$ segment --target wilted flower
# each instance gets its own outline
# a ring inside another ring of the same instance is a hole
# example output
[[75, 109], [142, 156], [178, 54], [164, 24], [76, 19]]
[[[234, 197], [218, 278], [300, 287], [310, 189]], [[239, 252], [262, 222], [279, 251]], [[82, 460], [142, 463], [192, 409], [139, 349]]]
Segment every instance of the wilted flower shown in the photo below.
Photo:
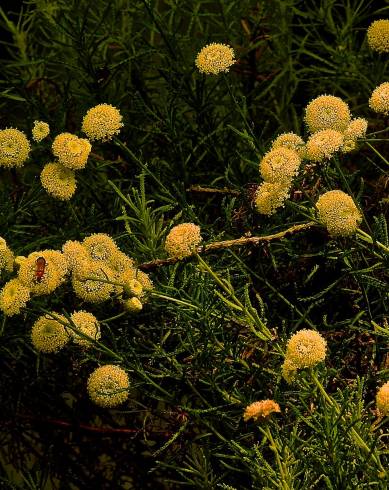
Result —
[[56, 162], [52, 162], [45, 165], [41, 173], [40, 178], [43, 188], [52, 196], [61, 200], [69, 200], [74, 195], [76, 188], [76, 180], [74, 171], [65, 167], [61, 164]]
[[311, 133], [327, 129], [335, 130], [341, 132], [345, 131], [350, 122], [351, 118], [349, 107], [343, 100], [338, 97], [327, 95], [322, 95], [312, 100], [306, 108], [305, 117], [305, 121]]
[[39, 142], [41, 141], [48, 136], [50, 131], [49, 124], [45, 122], [36, 120], [35, 122], [34, 120], [34, 125], [32, 131], [32, 137], [35, 142]]
[[389, 19], [380, 19], [373, 22], [369, 27], [367, 31], [367, 37], [368, 43], [371, 49], [380, 53], [389, 53]]
[[289, 197], [290, 184], [279, 184], [275, 183], [263, 182], [258, 188], [255, 194], [254, 201], [258, 213], [265, 215], [270, 215], [274, 213], [277, 209], [283, 206], [285, 201]]
[[293, 150], [298, 154], [300, 158], [305, 158], [305, 144], [303, 139], [299, 136], [292, 132], [284, 133], [278, 136], [273, 142], [271, 149], [275, 149], [283, 147]]
[[260, 162], [259, 167], [260, 173], [263, 179], [267, 182], [277, 184], [289, 184], [293, 178], [298, 172], [301, 160], [296, 151], [290, 149], [283, 146], [271, 150], [264, 155]]
[[31, 339], [34, 346], [39, 352], [48, 353], [55, 353], [62, 349], [70, 340], [69, 334], [63, 323], [68, 322], [64, 316], [51, 311], [51, 315], [46, 314], [38, 318], [38, 320], [33, 325], [31, 333]]
[[14, 255], [3, 238], [0, 237], [0, 274], [3, 270], [7, 272], [12, 272], [14, 267]]
[[90, 340], [82, 335], [83, 334], [90, 337], [94, 340], [98, 340], [101, 336], [100, 325], [98, 321], [95, 316], [91, 313], [84, 311], [78, 311], [71, 314], [71, 319], [74, 324], [81, 333], [75, 331], [70, 328], [70, 333], [75, 343], [84, 347], [89, 347], [92, 345]]
[[200, 227], [192, 223], [183, 223], [173, 227], [167, 236], [165, 243], [165, 249], [169, 256], [172, 257], [183, 258], [192, 255], [196, 248], [202, 240], [200, 233]]
[[87, 383], [87, 387], [90, 398], [96, 404], [102, 407], [116, 407], [128, 399], [129, 379], [127, 373], [121, 368], [115, 365], [106, 365], [96, 369], [90, 376]]
[[376, 397], [376, 402], [377, 408], [381, 416], [388, 416], [389, 414], [389, 382], [386, 382], [385, 384], [381, 386], [377, 392]]
[[384, 82], [374, 89], [371, 96], [369, 100], [369, 105], [372, 110], [378, 113], [387, 114], [389, 113], [389, 82]]
[[330, 159], [335, 153], [341, 149], [344, 141], [344, 135], [338, 131], [330, 129], [326, 129], [317, 132], [311, 135], [306, 144], [306, 153], [307, 159], [316, 162], [320, 162], [326, 159]]
[[109, 104], [100, 104], [88, 110], [87, 114], [84, 116], [82, 124], [82, 130], [91, 141], [96, 140], [107, 141], [111, 140], [113, 136], [119, 133], [122, 126], [123, 126], [121, 114], [117, 108]]
[[234, 55], [234, 51], [229, 45], [218, 43], [212, 43], [201, 49], [196, 58], [195, 63], [201, 73], [210, 74], [218, 74], [221, 72], [228, 72], [230, 67], [235, 63]]
[[20, 313], [21, 311], [26, 305], [30, 298], [30, 292], [29, 288], [24, 285], [16, 278], [7, 282], [4, 286], [0, 293], [0, 310], [7, 316], [12, 316]]
[[8, 128], [9, 129], [0, 130], [0, 166], [11, 168], [12, 167], [20, 167], [24, 164], [28, 157], [31, 149], [30, 144], [24, 133], [16, 129]]
[[340, 190], [333, 190], [321, 195], [316, 204], [319, 215], [319, 219], [326, 227], [331, 236], [346, 236], [355, 233], [362, 219], [362, 217], [352, 198], [347, 194]]
[[326, 342], [322, 335], [316, 331], [313, 330], [303, 329], [292, 335], [287, 344], [286, 357], [296, 369], [312, 367], [325, 359], [326, 353]]
[[273, 412], [279, 413], [281, 412], [279, 404], [273, 400], [268, 399], [266, 400], [258, 401], [253, 403], [246, 407], [243, 417], [245, 422], [252, 418], [254, 421], [267, 419]]
[[54, 140], [52, 147], [53, 154], [57, 157], [62, 165], [72, 170], [76, 170], [84, 168], [87, 162], [91, 149], [91, 143], [86, 139], [80, 138], [75, 135], [68, 133], [60, 133]]

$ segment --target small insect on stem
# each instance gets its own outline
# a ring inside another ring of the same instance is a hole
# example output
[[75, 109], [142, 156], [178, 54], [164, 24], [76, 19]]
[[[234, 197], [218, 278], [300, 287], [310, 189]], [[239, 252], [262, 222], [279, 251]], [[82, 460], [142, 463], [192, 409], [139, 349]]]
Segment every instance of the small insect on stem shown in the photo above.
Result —
[[36, 262], [35, 281], [39, 283], [42, 281], [43, 276], [45, 272], [46, 262], [45, 258], [41, 256], [37, 258]]

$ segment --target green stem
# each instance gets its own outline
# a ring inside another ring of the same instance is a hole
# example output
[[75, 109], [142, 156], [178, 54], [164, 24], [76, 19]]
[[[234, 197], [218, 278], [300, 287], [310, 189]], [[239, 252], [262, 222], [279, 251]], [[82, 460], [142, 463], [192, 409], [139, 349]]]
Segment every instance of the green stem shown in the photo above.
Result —
[[266, 424], [266, 427], [261, 429], [267, 437], [270, 443], [270, 447], [274, 453], [276, 459], [277, 465], [279, 469], [281, 477], [281, 488], [285, 490], [290, 490], [290, 486], [287, 482], [287, 480], [284, 469], [284, 465], [282, 463], [277, 446], [276, 445], [268, 424]]
[[368, 243], [373, 244], [380, 248], [387, 253], [389, 253], [389, 247], [388, 247], [380, 242], [373, 239], [372, 236], [362, 230], [358, 228], [357, 230], [357, 234], [360, 238]]
[[369, 146], [382, 160], [384, 162], [388, 165], [389, 165], [389, 161], [377, 150], [367, 141], [366, 142], [367, 146]]

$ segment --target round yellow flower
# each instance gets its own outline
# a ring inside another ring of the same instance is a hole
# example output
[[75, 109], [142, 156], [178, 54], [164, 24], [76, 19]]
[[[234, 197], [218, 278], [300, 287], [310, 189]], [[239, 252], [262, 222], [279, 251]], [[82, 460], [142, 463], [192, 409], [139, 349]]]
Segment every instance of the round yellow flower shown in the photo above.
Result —
[[73, 271], [85, 261], [90, 261], [91, 259], [90, 255], [87, 249], [78, 241], [67, 240], [62, 247], [63, 254], [66, 260], [69, 271]]
[[121, 368], [115, 365], [106, 365], [96, 369], [90, 376], [87, 383], [87, 387], [89, 395], [92, 401], [99, 406], [108, 408], [117, 406], [126, 401], [128, 397], [129, 381], [127, 373]]
[[258, 188], [255, 194], [254, 199], [255, 206], [258, 213], [265, 215], [270, 215], [274, 213], [277, 209], [283, 206], [285, 201], [289, 195], [290, 185], [280, 184], [275, 183], [263, 182]]
[[293, 382], [296, 376], [297, 368], [290, 360], [286, 358], [282, 366], [282, 375], [285, 380], [289, 383]]
[[192, 255], [196, 248], [202, 240], [200, 233], [200, 227], [192, 223], [182, 223], [172, 228], [166, 238], [165, 245], [165, 249], [169, 256], [172, 257], [183, 258]]
[[366, 119], [362, 118], [354, 118], [350, 123], [346, 129], [344, 133], [345, 138], [356, 139], [365, 137], [368, 125], [368, 121]]
[[290, 183], [293, 177], [297, 175], [301, 163], [301, 159], [298, 155], [297, 152], [282, 145], [281, 147], [271, 150], [264, 155], [259, 165], [259, 170], [262, 177], [266, 182], [277, 184], [284, 183]]
[[284, 133], [280, 135], [273, 141], [271, 149], [275, 149], [284, 147], [294, 151], [298, 154], [300, 158], [305, 158], [305, 144], [303, 139], [299, 136], [292, 132]]
[[73, 270], [72, 284], [75, 294], [80, 298], [87, 302], [96, 303], [103, 302], [109, 299], [115, 288], [114, 285], [106, 281], [116, 281], [116, 276], [111, 269], [103, 264], [101, 264], [91, 261], [85, 261], [82, 268], [77, 268], [76, 274]]
[[68, 322], [64, 316], [51, 311], [51, 315], [47, 314], [39, 317], [32, 327], [31, 336], [32, 343], [36, 350], [45, 353], [55, 353], [62, 349], [70, 340], [69, 334], [67, 328], [62, 324]]
[[322, 95], [312, 100], [305, 109], [305, 121], [311, 133], [327, 129], [335, 130], [341, 132], [345, 131], [351, 120], [351, 114], [348, 105], [343, 100], [338, 97], [327, 95]]
[[352, 198], [347, 194], [340, 190], [334, 190], [324, 193], [319, 199], [316, 204], [319, 216], [319, 220], [326, 226], [329, 233], [333, 236], [346, 236], [355, 233], [362, 219], [361, 215]]
[[74, 171], [65, 167], [61, 164], [56, 162], [52, 162], [45, 165], [41, 173], [40, 178], [43, 187], [50, 195], [60, 200], [69, 200], [74, 195], [76, 188], [76, 180]]
[[385, 82], [375, 88], [369, 100], [369, 105], [372, 110], [378, 113], [387, 114], [389, 113], [389, 82]]
[[325, 359], [326, 353], [326, 347], [327, 345], [325, 340], [318, 331], [303, 329], [292, 335], [287, 344], [286, 357], [297, 369], [310, 367], [314, 366]]
[[8, 128], [9, 129], [0, 130], [0, 166], [11, 168], [12, 167], [20, 167], [24, 164], [28, 157], [31, 149], [30, 144], [24, 133], [16, 129]]
[[25, 286], [16, 278], [6, 283], [0, 293], [0, 310], [7, 316], [12, 316], [20, 313], [21, 309], [25, 307], [30, 298], [30, 292], [29, 288]]
[[380, 53], [389, 53], [389, 19], [381, 19], [373, 22], [369, 27], [367, 31], [367, 40], [369, 45], [371, 49]]
[[74, 342], [79, 345], [85, 347], [90, 347], [93, 343], [87, 338], [83, 337], [82, 333], [83, 334], [97, 341], [101, 336], [100, 324], [94, 315], [88, 312], [84, 311], [78, 311], [71, 314], [71, 319], [74, 324], [80, 332], [80, 333], [70, 329], [70, 333], [72, 337]]
[[306, 145], [306, 153], [307, 159], [316, 162], [320, 162], [324, 160], [329, 159], [338, 151], [341, 150], [344, 142], [344, 138], [343, 134], [335, 130], [329, 129], [325, 129], [317, 132], [310, 136]]
[[106, 263], [110, 263], [114, 258], [116, 253], [117, 255], [118, 249], [113, 239], [109, 235], [101, 233], [97, 233], [87, 237], [83, 240], [82, 244], [86, 249], [93, 260], [97, 261], [101, 261]]
[[0, 274], [3, 270], [7, 272], [12, 272], [14, 267], [14, 255], [3, 238], [0, 237]]
[[234, 51], [230, 46], [219, 43], [212, 43], [201, 49], [196, 58], [195, 63], [201, 73], [210, 74], [218, 74], [222, 72], [228, 72], [230, 67], [236, 62]]
[[45, 122], [36, 120], [35, 122], [34, 120], [34, 125], [32, 131], [32, 137], [35, 142], [39, 142], [41, 141], [49, 135], [50, 131], [49, 124]]
[[266, 400], [258, 401], [253, 403], [246, 407], [243, 417], [245, 422], [252, 418], [256, 422], [258, 419], [263, 420], [269, 417], [271, 413], [279, 413], [281, 412], [279, 404], [273, 400], [268, 399]]
[[[61, 260], [58, 255], [60, 252], [49, 250], [45, 250], [43, 251], [31, 253], [25, 260], [21, 261], [18, 273], [18, 277], [21, 283], [30, 289], [33, 294], [38, 295], [44, 295], [52, 293], [53, 291], [65, 281], [67, 270], [65, 259]], [[37, 259], [42, 256], [45, 260], [44, 272], [41, 278], [37, 277]]]
[[118, 272], [121, 273], [128, 269], [134, 269], [135, 265], [135, 264], [134, 260], [126, 255], [126, 254], [119, 250], [116, 251], [111, 258], [110, 263], [111, 267]]
[[84, 168], [87, 162], [91, 149], [91, 144], [87, 139], [79, 138], [75, 135], [68, 133], [60, 133], [54, 140], [52, 147], [53, 154], [58, 157], [59, 161], [63, 166], [73, 170], [76, 170]]
[[386, 382], [385, 384], [381, 386], [377, 392], [376, 397], [376, 402], [377, 408], [381, 416], [388, 416], [389, 414], [389, 382]]
[[123, 301], [123, 305], [125, 310], [131, 313], [138, 313], [142, 310], [143, 306], [140, 300], [136, 297], [132, 297]]
[[123, 126], [121, 114], [117, 108], [109, 104], [100, 104], [88, 110], [87, 114], [84, 116], [82, 124], [82, 130], [90, 140], [99, 140], [104, 142], [111, 140], [113, 136], [119, 133], [122, 126]]

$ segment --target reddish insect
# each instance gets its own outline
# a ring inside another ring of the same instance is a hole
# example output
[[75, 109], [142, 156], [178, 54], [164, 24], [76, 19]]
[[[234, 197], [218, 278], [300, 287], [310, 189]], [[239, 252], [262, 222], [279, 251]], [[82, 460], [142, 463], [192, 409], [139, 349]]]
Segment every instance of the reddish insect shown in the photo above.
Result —
[[36, 262], [35, 281], [40, 283], [42, 280], [43, 276], [45, 272], [46, 264], [47, 264], [45, 258], [41, 256], [37, 258]]

